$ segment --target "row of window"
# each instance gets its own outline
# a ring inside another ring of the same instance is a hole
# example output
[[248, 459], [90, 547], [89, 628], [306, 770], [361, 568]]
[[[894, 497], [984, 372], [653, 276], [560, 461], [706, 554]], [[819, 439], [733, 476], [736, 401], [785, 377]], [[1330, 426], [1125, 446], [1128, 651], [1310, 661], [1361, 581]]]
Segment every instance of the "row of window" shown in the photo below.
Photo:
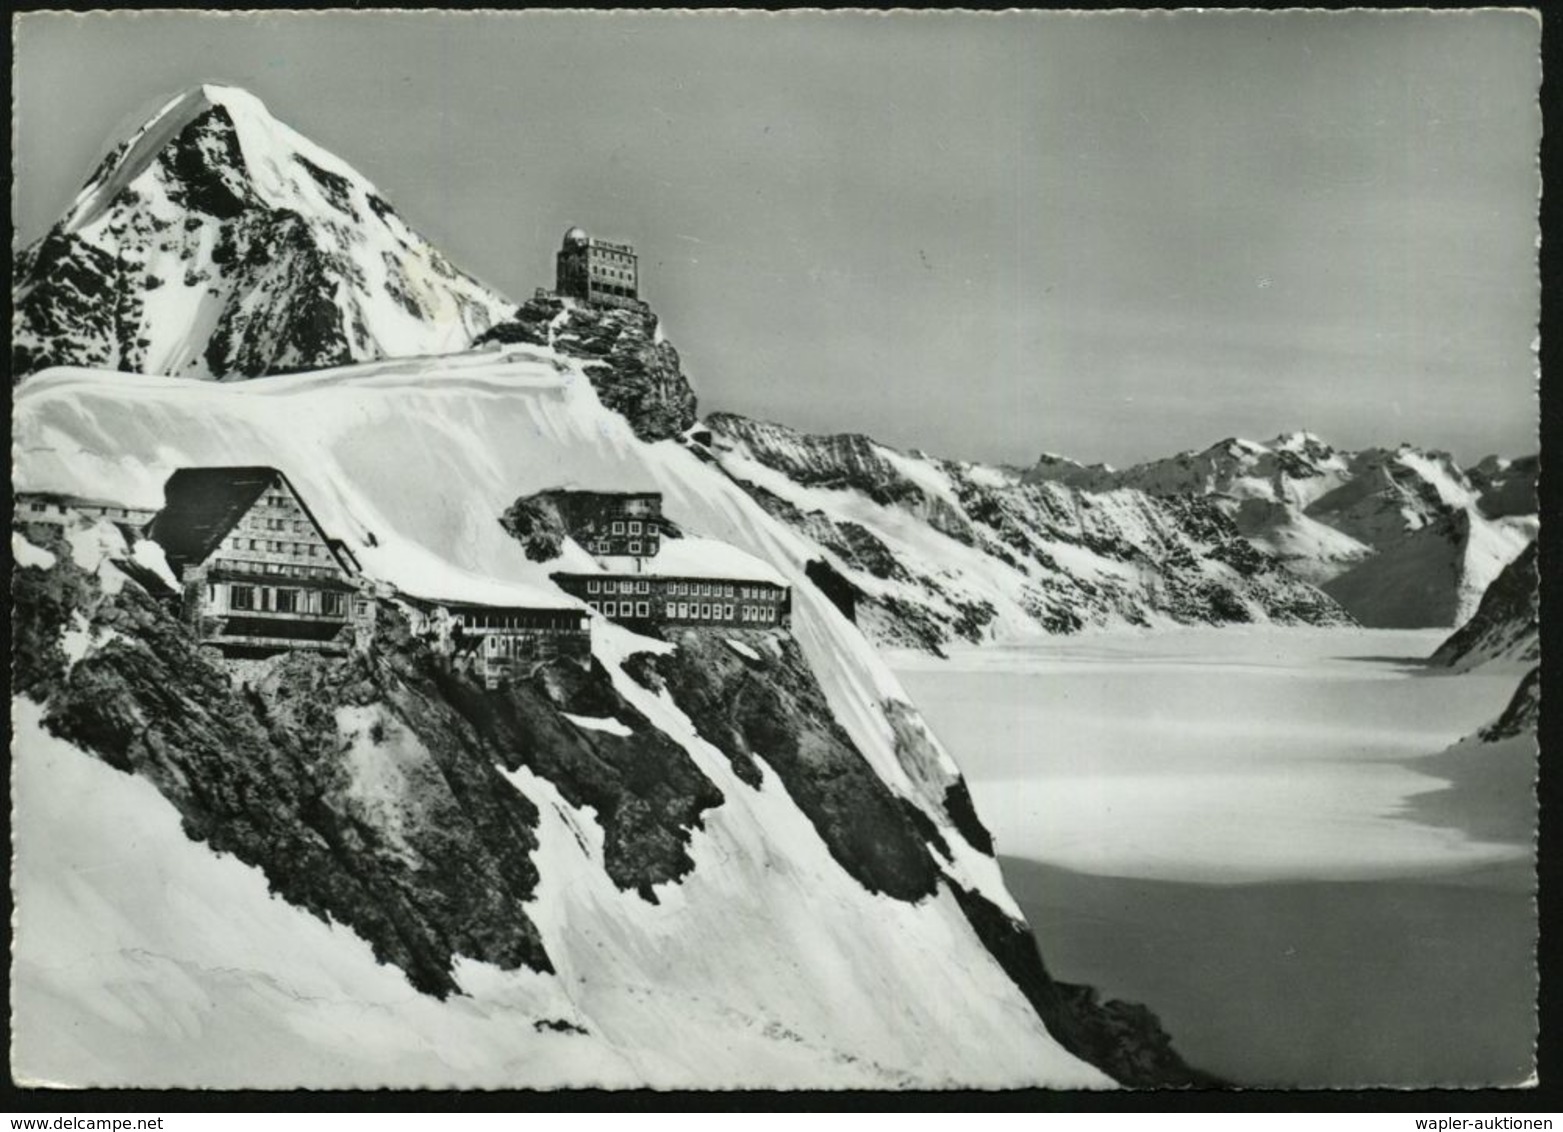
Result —
[[580, 629], [584, 628], [578, 615], [570, 612], [562, 611], [557, 613], [541, 612], [525, 615], [487, 614], [458, 614], [455, 619], [458, 625], [476, 630]]
[[[250, 611], [292, 613], [316, 613], [328, 616], [345, 616], [347, 609], [346, 595], [340, 592], [235, 584], [229, 587], [229, 609], [236, 611]], [[217, 586], [208, 586], [208, 598], [214, 600], [217, 596]]]
[[327, 578], [339, 576], [339, 571], [332, 567], [263, 562], [240, 559], [220, 558], [214, 561], [213, 567], [243, 573], [262, 573], [304, 578]]
[[608, 579], [600, 583], [595, 580], [589, 580], [587, 584], [588, 593], [598, 593], [600, 588], [601, 592], [608, 593], [622, 592], [628, 594], [640, 593], [647, 595], [650, 591], [650, 584], [649, 580], [624, 579], [620, 580]]
[[[746, 600], [776, 600], [776, 590], [755, 586], [742, 586], [724, 583], [674, 581], [666, 583], [662, 591], [673, 596], [737, 597]], [[586, 587], [588, 593], [594, 594], [599, 593], [649, 594], [651, 590], [650, 579], [608, 579], [588, 579]]]
[[32, 513], [62, 513], [67, 507], [88, 516], [99, 516], [109, 518], [132, 518], [147, 514], [146, 510], [137, 510], [132, 508], [86, 504], [74, 504], [64, 505], [54, 504], [44, 501], [33, 500], [28, 503], [28, 511]]
[[294, 557], [304, 557], [317, 558], [324, 557], [324, 548], [317, 543], [308, 543], [250, 538], [231, 538], [230, 541], [234, 550], [247, 550], [274, 553], [284, 553]]
[[[744, 622], [775, 624], [778, 619], [778, 611], [775, 607], [737, 606], [733, 604], [693, 602], [665, 602], [663, 615], [670, 620], [696, 620], [729, 621], [738, 619]], [[644, 619], [650, 617], [650, 603], [645, 601], [590, 601], [591, 608], [609, 618], [633, 618]]]
[[303, 534], [309, 532], [311, 526], [306, 520], [300, 519], [266, 518], [257, 517], [251, 514], [241, 526], [245, 529], [250, 529], [281, 532], [286, 531]]
[[645, 601], [636, 602], [626, 601], [616, 602], [612, 601], [602, 602], [592, 601], [588, 603], [592, 609], [609, 617], [632, 617], [645, 618], [649, 617], [649, 603]]
[[[651, 539], [643, 544], [641, 540], [633, 539], [628, 542], [627, 553], [634, 556], [647, 555], [656, 555], [658, 548], [658, 543], [656, 539]], [[588, 545], [588, 550], [593, 553], [603, 555], [613, 554], [613, 547], [611, 543], [605, 540], [599, 540]]]
[[611, 526], [611, 533], [615, 535], [622, 535], [626, 534], [635, 535], [643, 533], [643, 523], [638, 520], [628, 520], [628, 528], [626, 532], [626, 522], [615, 520]]

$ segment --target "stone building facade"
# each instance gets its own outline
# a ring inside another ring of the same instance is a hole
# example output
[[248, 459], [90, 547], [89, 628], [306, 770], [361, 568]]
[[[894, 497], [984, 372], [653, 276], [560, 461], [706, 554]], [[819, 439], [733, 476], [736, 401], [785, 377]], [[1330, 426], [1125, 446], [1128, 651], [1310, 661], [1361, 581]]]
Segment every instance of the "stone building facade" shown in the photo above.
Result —
[[634, 307], [642, 306], [638, 294], [638, 258], [632, 245], [591, 237], [580, 227], [572, 227], [565, 235], [556, 257], [556, 293], [598, 304]]
[[790, 589], [783, 585], [752, 579], [720, 579], [638, 574], [597, 574], [557, 573], [550, 576], [564, 591], [584, 601], [595, 611], [616, 622], [628, 625], [678, 625], [741, 628], [787, 628], [790, 624]]
[[203, 643], [214, 645], [230, 657], [258, 657], [296, 649], [339, 655], [366, 644], [375, 620], [375, 593], [346, 546], [326, 534], [288, 478], [274, 467], [208, 467], [178, 469], [165, 484], [165, 506], [145, 527], [146, 536], [158, 542], [183, 591], [180, 609]]

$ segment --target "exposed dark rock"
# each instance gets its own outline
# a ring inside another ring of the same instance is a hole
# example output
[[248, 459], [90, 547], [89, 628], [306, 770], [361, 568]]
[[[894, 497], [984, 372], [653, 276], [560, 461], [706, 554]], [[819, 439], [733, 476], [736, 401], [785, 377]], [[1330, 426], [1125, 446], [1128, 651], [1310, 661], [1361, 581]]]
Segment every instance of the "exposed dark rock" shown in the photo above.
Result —
[[324, 169], [303, 155], [294, 153], [291, 158], [305, 169], [331, 202], [334, 207], [356, 219], [357, 217], [351, 202], [351, 186], [347, 178]]
[[548, 492], [519, 498], [502, 515], [500, 521], [504, 529], [521, 544], [528, 559], [537, 562], [546, 562], [558, 557], [568, 532], [558, 508]]
[[811, 559], [806, 563], [805, 572], [808, 578], [849, 621], [856, 621], [856, 604], [861, 591], [824, 559]]
[[978, 816], [964, 778], [958, 778], [947, 790], [944, 801], [945, 810], [952, 822], [968, 843], [988, 856], [995, 855], [995, 847], [991, 835]]
[[705, 739], [728, 755], [737, 771], [745, 761], [761, 760], [774, 770], [791, 797], [822, 838], [833, 858], [866, 889], [913, 902], [933, 893], [940, 872], [920, 832], [896, 796], [873, 771], [829, 709], [823, 693], [791, 637], [759, 630], [722, 633], [747, 642], [764, 661], [746, 663], [717, 636], [690, 630], [675, 635], [676, 652], [647, 660]]
[[591, 363], [584, 368], [603, 405], [627, 418], [639, 438], [650, 441], [680, 437], [696, 422], [696, 397], [681, 369], [678, 353], [670, 343], [660, 339], [657, 316], [648, 309], [599, 306], [552, 297], [535, 298], [522, 305], [509, 321], [498, 323], [477, 339], [475, 345], [493, 342], [550, 345], [562, 354]]
[[[659, 731], [613, 689], [609, 675], [595, 662], [589, 673], [564, 663], [545, 667], [516, 683], [493, 693], [462, 677], [441, 673], [435, 681], [440, 696], [454, 707], [510, 770], [524, 766], [551, 782], [573, 807], [592, 807], [605, 834], [605, 868], [616, 886], [655, 902], [653, 886], [683, 878], [694, 865], [687, 852], [691, 831], [701, 826], [701, 813], [724, 802], [720, 790], [701, 773], [684, 749]], [[562, 713], [617, 720], [633, 733], [627, 736], [578, 727]]]
[[1032, 934], [1023, 922], [1012, 919], [987, 898], [945, 879], [980, 940], [1035, 1008], [1054, 1038], [1068, 1051], [1096, 1066], [1122, 1084], [1132, 1088], [1216, 1088], [1225, 1082], [1187, 1065], [1175, 1051], [1155, 1015], [1144, 1006], [1113, 1000], [1103, 1002], [1094, 987], [1056, 982], [1048, 974]]
[[162, 150], [158, 160], [163, 167], [171, 199], [184, 207], [222, 219], [232, 219], [259, 202], [246, 191], [241, 175], [245, 168], [243, 154], [234, 124], [226, 109], [217, 105], [192, 121]]

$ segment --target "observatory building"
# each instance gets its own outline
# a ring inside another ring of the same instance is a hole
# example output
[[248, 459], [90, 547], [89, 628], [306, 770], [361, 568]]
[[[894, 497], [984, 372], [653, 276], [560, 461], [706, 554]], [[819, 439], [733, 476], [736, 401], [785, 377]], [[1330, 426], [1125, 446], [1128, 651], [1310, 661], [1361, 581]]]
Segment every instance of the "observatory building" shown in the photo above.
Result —
[[604, 240], [590, 236], [581, 227], [573, 227], [565, 233], [556, 261], [556, 293], [595, 303], [617, 306], [638, 306], [638, 258], [632, 245]]

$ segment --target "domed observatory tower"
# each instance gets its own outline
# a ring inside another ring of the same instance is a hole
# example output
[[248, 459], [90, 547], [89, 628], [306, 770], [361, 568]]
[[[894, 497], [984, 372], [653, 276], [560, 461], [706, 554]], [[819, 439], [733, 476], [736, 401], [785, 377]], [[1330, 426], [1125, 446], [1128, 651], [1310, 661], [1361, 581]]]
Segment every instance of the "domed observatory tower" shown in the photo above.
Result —
[[593, 238], [581, 227], [572, 227], [565, 234], [556, 260], [556, 290], [558, 294], [605, 305], [638, 306], [638, 258], [632, 245]]

